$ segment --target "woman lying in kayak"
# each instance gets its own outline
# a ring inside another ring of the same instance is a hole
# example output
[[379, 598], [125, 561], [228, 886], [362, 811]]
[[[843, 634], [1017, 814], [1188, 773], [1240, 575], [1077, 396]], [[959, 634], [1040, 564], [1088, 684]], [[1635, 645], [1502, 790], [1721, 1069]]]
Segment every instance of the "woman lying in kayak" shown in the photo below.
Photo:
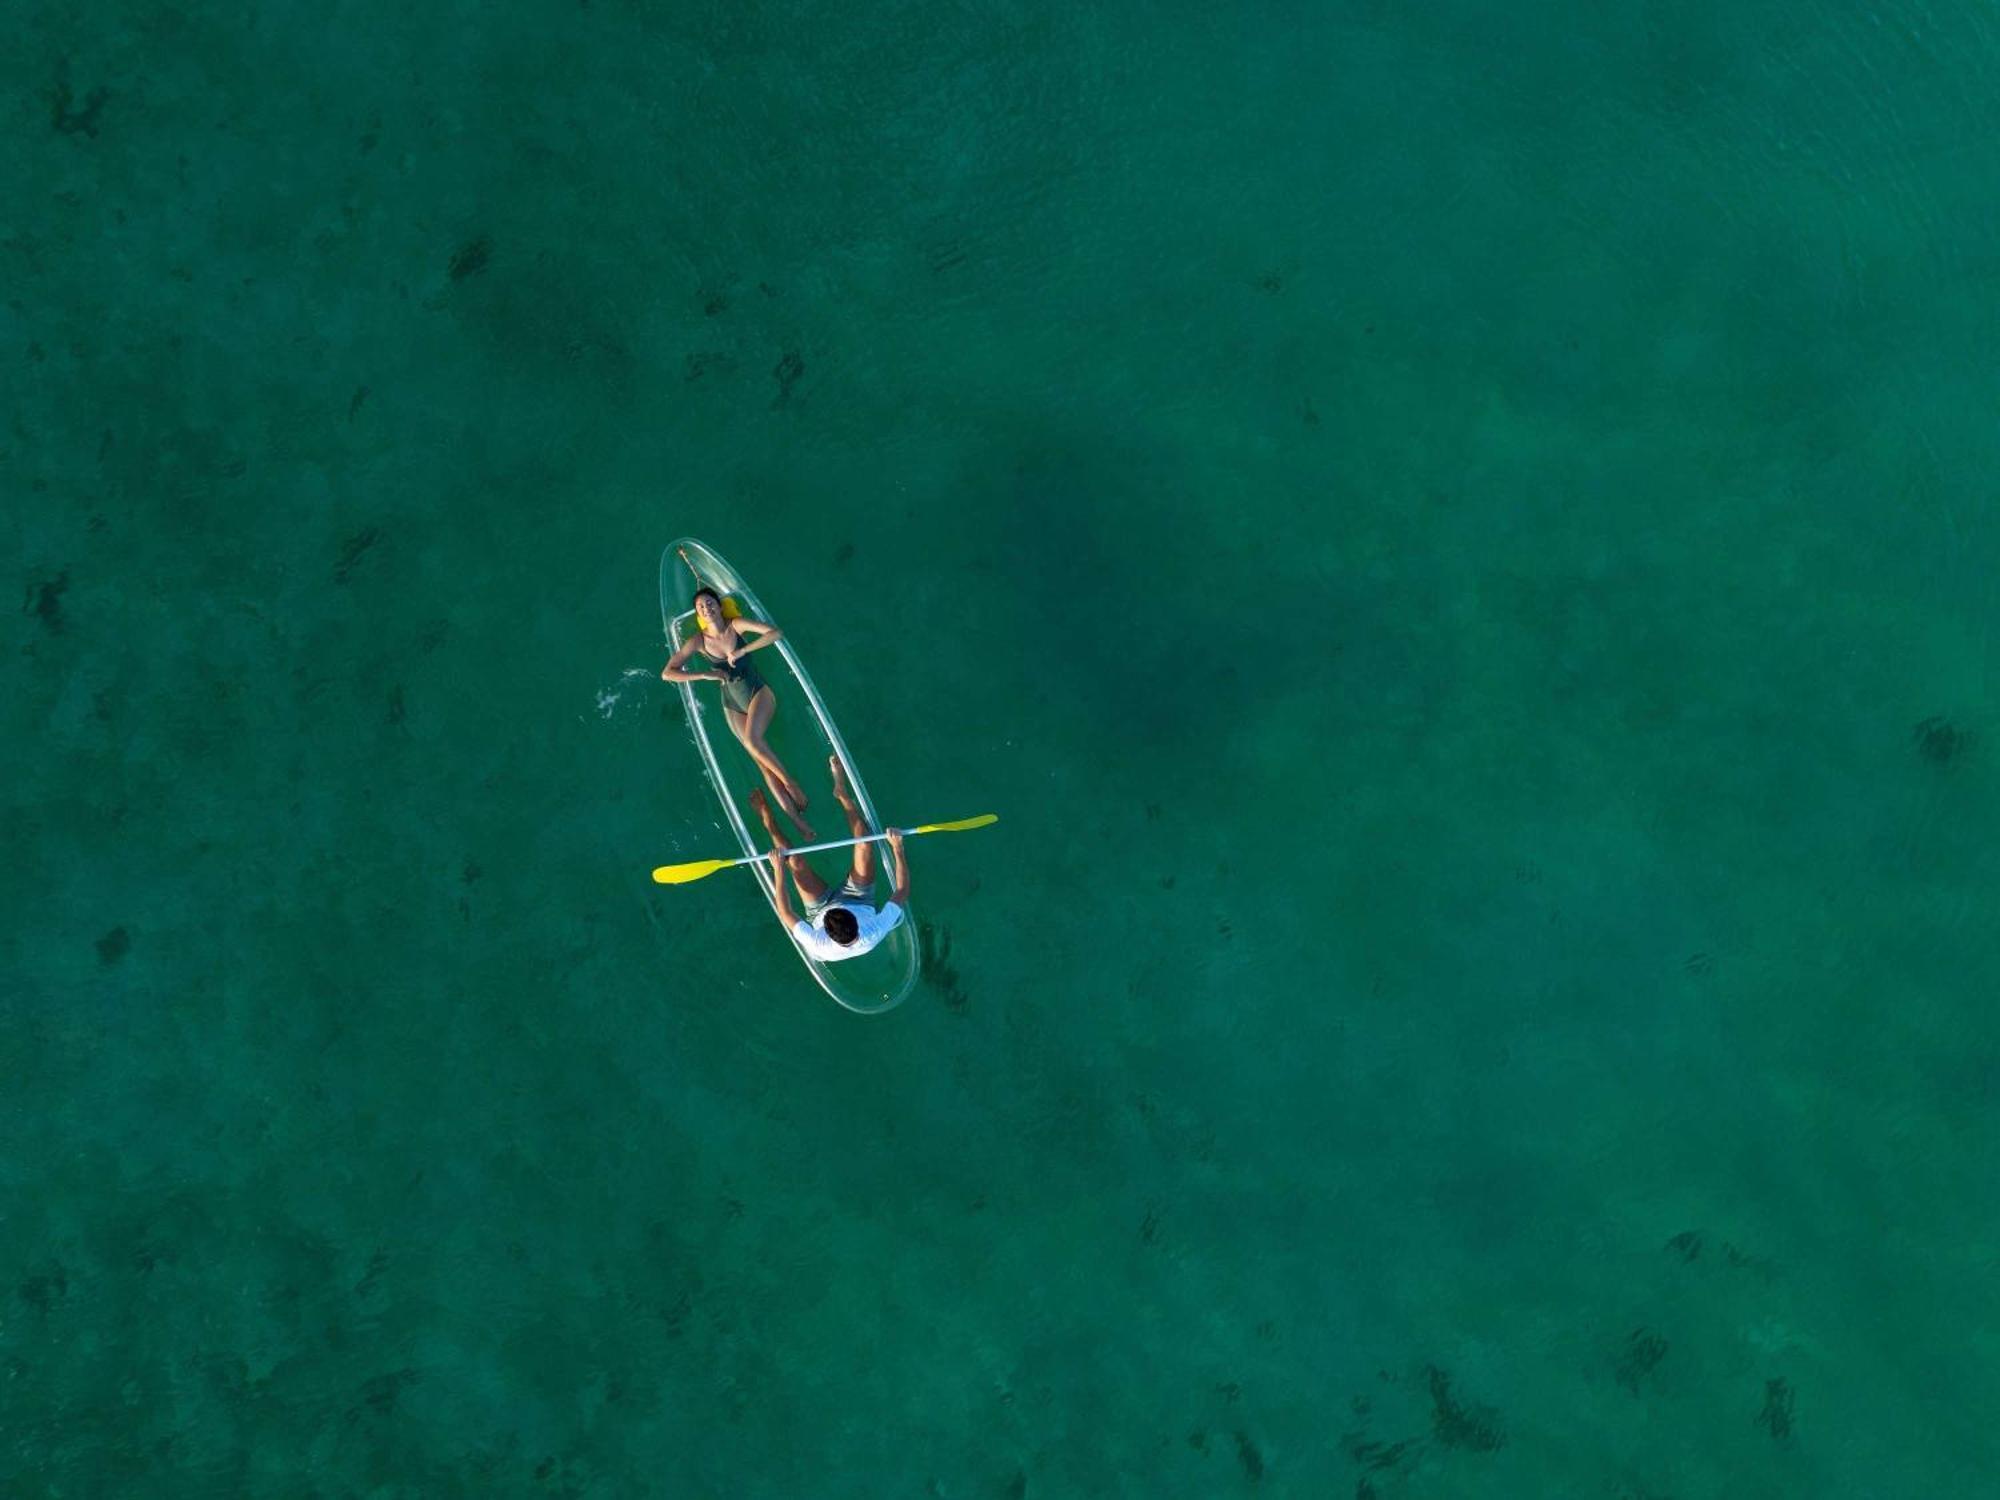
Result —
[[[748, 656], [782, 639], [781, 629], [746, 617], [726, 618], [718, 593], [704, 586], [694, 594], [694, 615], [700, 632], [678, 648], [661, 673], [663, 681], [682, 683], [713, 681], [720, 683], [723, 706], [730, 728], [758, 765], [773, 798], [809, 841], [816, 836], [802, 814], [808, 801], [804, 788], [787, 772], [768, 744], [767, 731], [775, 711], [775, 694]], [[698, 650], [711, 669], [687, 671], [683, 666]], [[745, 631], [758, 637], [754, 642], [745, 640]]]

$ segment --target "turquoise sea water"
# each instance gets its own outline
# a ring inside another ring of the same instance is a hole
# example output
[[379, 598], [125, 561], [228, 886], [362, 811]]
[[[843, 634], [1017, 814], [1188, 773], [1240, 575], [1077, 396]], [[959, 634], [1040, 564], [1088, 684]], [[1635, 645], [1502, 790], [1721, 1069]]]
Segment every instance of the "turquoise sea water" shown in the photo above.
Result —
[[[1979, 5], [1428, 6], [939, 4], [65, 5], [23, 0], [0, 69], [0, 494], [20, 609], [1, 615], [0, 1492], [11, 1496], [1409, 1497], [1943, 1497], [1992, 1493], [2000, 1121], [1994, 679], [2000, 21]], [[887, 816], [906, 823], [997, 810], [997, 828], [911, 846], [927, 978], [887, 1017], [847, 1015], [811, 986], [746, 881], [655, 888], [652, 865], [731, 850], [660, 665], [657, 552], [687, 532], [737, 563], [798, 643]]]

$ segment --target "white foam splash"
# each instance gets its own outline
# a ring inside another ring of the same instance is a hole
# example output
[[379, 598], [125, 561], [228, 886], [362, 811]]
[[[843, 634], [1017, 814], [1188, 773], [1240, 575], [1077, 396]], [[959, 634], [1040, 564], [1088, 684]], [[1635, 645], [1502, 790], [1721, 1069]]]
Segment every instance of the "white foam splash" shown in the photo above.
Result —
[[642, 706], [645, 699], [643, 688], [635, 693], [632, 686], [635, 679], [648, 683], [654, 675], [646, 669], [628, 668], [622, 672], [617, 682], [607, 688], [600, 689], [596, 696], [596, 708], [600, 719], [609, 720], [615, 716], [621, 703], [631, 696], [635, 704]]

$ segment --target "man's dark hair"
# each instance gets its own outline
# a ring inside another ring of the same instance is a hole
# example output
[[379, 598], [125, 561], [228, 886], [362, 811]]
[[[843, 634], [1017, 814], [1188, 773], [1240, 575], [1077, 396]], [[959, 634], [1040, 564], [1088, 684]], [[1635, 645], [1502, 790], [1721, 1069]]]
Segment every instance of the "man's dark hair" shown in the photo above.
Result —
[[859, 926], [855, 914], [844, 906], [835, 906], [826, 912], [824, 920], [824, 930], [835, 942], [843, 946], [852, 944], [858, 936]]

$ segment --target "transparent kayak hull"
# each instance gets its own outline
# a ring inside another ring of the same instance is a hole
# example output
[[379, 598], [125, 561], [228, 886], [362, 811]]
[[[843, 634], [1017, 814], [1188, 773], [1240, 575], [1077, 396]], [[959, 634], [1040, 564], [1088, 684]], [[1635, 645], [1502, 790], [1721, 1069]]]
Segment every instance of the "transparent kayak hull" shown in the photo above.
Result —
[[[785, 767], [806, 789], [811, 803], [805, 812], [821, 840], [849, 836], [844, 816], [833, 795], [827, 756], [838, 755], [871, 833], [884, 829], [861, 774], [788, 635], [752, 658], [778, 700], [767, 740]], [[761, 856], [770, 842], [747, 803], [748, 793], [764, 784], [758, 768], [729, 727], [716, 683], [679, 684], [687, 720], [710, 781], [743, 855]], [[822, 964], [787, 937], [819, 987], [843, 1007], [862, 1014], [884, 1012], [904, 1000], [918, 977], [920, 957], [913, 916], [907, 916], [873, 951], [854, 959]], [[691, 602], [698, 586], [710, 586], [753, 618], [782, 626], [731, 565], [698, 540], [683, 537], [666, 548], [660, 563], [660, 595], [664, 629], [670, 646], [676, 650], [695, 634]], [[850, 851], [831, 850], [807, 857], [829, 885], [839, 884], [849, 871]], [[767, 860], [711, 879], [756, 880], [775, 915], [778, 905]], [[887, 846], [877, 845], [875, 901], [885, 903], [891, 890]]]

